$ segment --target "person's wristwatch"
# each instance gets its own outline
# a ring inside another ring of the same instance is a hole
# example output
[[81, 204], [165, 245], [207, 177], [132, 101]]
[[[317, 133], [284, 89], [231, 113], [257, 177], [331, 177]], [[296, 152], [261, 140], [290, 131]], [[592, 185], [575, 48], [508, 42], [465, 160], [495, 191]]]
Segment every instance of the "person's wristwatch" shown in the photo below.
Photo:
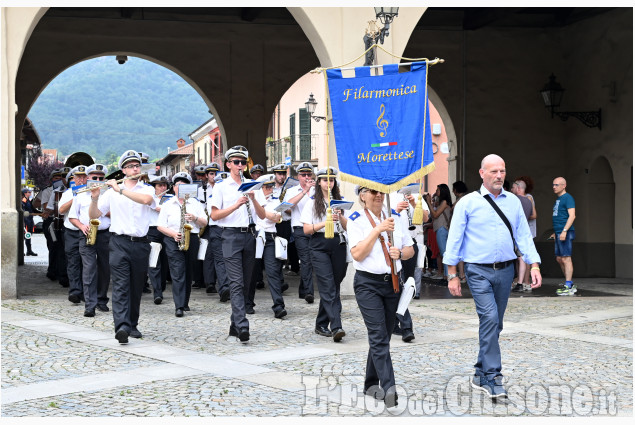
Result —
[[447, 280], [449, 281], [455, 278], [458, 278], [458, 274], [450, 274], [446, 277], [448, 278]]

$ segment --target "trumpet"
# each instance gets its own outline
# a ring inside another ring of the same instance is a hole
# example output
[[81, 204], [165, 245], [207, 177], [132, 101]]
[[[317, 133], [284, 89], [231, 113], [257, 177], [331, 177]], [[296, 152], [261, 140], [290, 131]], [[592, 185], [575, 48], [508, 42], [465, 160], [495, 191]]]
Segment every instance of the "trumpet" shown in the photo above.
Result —
[[86, 236], [86, 245], [90, 245], [91, 246], [95, 244], [97, 235], [98, 227], [101, 223], [99, 219], [91, 219], [89, 222], [90, 225], [89, 230]]
[[346, 245], [347, 243], [346, 235], [344, 233], [339, 220], [340, 212], [340, 210], [337, 210], [338, 219], [335, 223], [337, 232], [340, 240], [338, 245]]
[[[416, 227], [413, 223], [412, 215], [409, 210], [410, 206], [407, 206], [406, 208], [406, 212], [408, 219], [409, 227], [408, 225], [408, 230], [410, 230], [411, 231], [416, 229]], [[404, 192], [403, 197], [404, 195], [404, 201], [406, 201], [408, 202], [407, 196]]]
[[[99, 183], [101, 184], [96, 184], [79, 190], [75, 192], [77, 194], [91, 191], [98, 188], [100, 189], [105, 187], [109, 187], [110, 186], [106, 183]], [[122, 183], [126, 180], [131, 180], [138, 179], [143, 176], [148, 174], [146, 173], [139, 173], [139, 174], [123, 178], [115, 181], [118, 183]]]

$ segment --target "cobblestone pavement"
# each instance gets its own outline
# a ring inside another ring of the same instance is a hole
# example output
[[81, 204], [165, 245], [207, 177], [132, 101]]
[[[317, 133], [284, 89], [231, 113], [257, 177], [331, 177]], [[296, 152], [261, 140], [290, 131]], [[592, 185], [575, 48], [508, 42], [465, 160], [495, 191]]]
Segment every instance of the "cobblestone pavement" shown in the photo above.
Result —
[[[528, 297], [511, 296], [500, 341], [509, 399], [495, 404], [470, 389], [469, 382], [478, 349], [478, 321], [471, 298], [422, 298], [411, 303], [416, 339], [409, 345], [394, 335], [391, 350], [400, 397], [398, 406], [390, 409], [362, 394], [367, 348], [366, 331], [354, 298], [342, 299], [345, 340], [338, 344], [313, 332], [318, 303], [308, 304], [297, 296], [298, 277], [285, 277], [292, 287], [284, 294], [288, 316], [281, 320], [273, 318], [269, 290], [257, 290], [256, 314], [249, 316], [251, 339], [246, 345], [228, 336], [230, 305], [202, 290], [192, 289], [191, 311], [182, 318], [175, 318], [169, 284], [163, 304], [156, 306], [149, 295], [143, 296], [139, 328], [144, 337], [121, 346], [113, 338], [112, 314], [99, 312], [94, 318], [83, 318], [83, 306], [68, 303], [66, 289], [45, 278], [45, 267], [35, 261], [21, 268], [20, 299], [2, 301], [2, 418], [33, 416], [39, 417], [236, 416], [451, 416], [633, 416], [633, 373], [632, 280], [588, 279], [577, 284], [593, 296], [559, 297], [548, 296], [559, 282], [547, 279], [544, 292], [536, 291]], [[428, 288], [426, 293], [440, 293], [448, 289]]]

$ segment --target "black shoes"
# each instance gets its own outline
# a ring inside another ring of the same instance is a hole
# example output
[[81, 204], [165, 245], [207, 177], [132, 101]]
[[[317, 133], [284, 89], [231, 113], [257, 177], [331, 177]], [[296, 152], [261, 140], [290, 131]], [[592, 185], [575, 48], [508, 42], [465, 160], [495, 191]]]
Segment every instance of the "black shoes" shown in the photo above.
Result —
[[523, 284], [521, 283], [517, 283], [513, 289], [512, 288], [512, 292], [523, 292]]
[[214, 284], [211, 284], [206, 287], [206, 293], [208, 294], [217, 293], [217, 291]]
[[402, 340], [405, 342], [411, 342], [415, 337], [413, 331], [410, 329], [404, 329], [402, 332]]
[[128, 338], [129, 334], [124, 329], [120, 329], [116, 332], [115, 337], [121, 345], [122, 344], [128, 343]]
[[154, 298], [154, 304], [158, 305], [162, 303], [163, 299], [162, 297], [158, 296]]
[[238, 331], [235, 327], [230, 325], [229, 332], [229, 336], [232, 337], [238, 337]]
[[69, 295], [68, 298], [69, 301], [75, 304], [79, 304], [81, 300], [81, 299], [79, 295], [71, 294], [73, 295]]
[[58, 281], [60, 282], [59, 283], [62, 287], [67, 288], [70, 286], [69, 283], [70, 282], [66, 279], [62, 279]]
[[185, 306], [183, 309], [184, 311], [188, 311], [189, 312], [190, 311], [190, 307], [189, 306]]
[[130, 331], [130, 332], [129, 336], [133, 338], [142, 338], [142, 335], [140, 331], [135, 327]]
[[27, 252], [25, 255], [28, 256], [37, 256], [38, 254], [32, 251]]
[[248, 328], [240, 328], [240, 329], [238, 332], [238, 337], [241, 342], [245, 342], [249, 341], [249, 338], [250, 336]]
[[183, 309], [179, 308], [178, 307], [175, 311], [175, 316], [178, 317], [183, 317], [184, 314]]
[[285, 309], [282, 309], [274, 313], [275, 318], [281, 319], [287, 315], [287, 313]]
[[142, 292], [146, 294], [148, 294], [152, 292], [149, 287], [145, 286], [147, 287], [144, 287]]
[[344, 330], [341, 328], [340, 328], [332, 331], [332, 334], [334, 342], [340, 342], [345, 335], [346, 335]]
[[245, 314], [255, 314], [255, 310], [254, 310], [253, 306], [246, 306], [245, 312], [247, 313]]
[[206, 288], [206, 285], [202, 282], [198, 281], [200, 282], [195, 282], [192, 286], [192, 288], [201, 289]]
[[95, 310], [93, 309], [85, 309], [84, 313], [84, 317], [95, 317]]
[[282, 287], [281, 288], [281, 292], [285, 292], [288, 288], [289, 290], [289, 285], [287, 283], [283, 283]]
[[106, 305], [99, 304], [96, 306], [97, 310], [98, 310], [102, 312], [106, 312], [110, 311], [109, 307]]
[[332, 337], [332, 334], [330, 330], [328, 330], [328, 328], [321, 326], [316, 326], [315, 331], [316, 334], [327, 337]]
[[256, 289], [264, 289], [265, 285], [263, 281], [260, 281], [256, 282]]
[[314, 295], [311, 294], [307, 294], [304, 298], [307, 303], [310, 304], [314, 303]]
[[394, 407], [398, 405], [398, 396], [396, 392], [394, 391], [388, 390], [384, 398], [384, 402], [386, 407], [389, 408]]
[[57, 280], [57, 278], [54, 274], [50, 273], [48, 273], [47, 272], [46, 277], [53, 281]]
[[230, 290], [227, 288], [220, 292], [220, 301], [222, 302], [226, 302], [229, 300], [230, 296]]

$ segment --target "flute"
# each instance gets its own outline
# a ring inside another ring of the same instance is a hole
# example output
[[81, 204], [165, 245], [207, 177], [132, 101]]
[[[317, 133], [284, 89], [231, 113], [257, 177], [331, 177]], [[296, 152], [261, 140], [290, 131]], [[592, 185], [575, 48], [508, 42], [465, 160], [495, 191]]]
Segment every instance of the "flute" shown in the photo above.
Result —
[[[75, 192], [77, 194], [87, 192], [99, 188], [99, 189], [110, 186], [106, 183], [102, 183], [100, 184], [92, 185], [92, 186], [81, 189]], [[139, 174], [123, 178], [115, 181], [118, 183], [121, 183], [126, 180], [132, 180], [137, 179], [144, 175], [147, 175], [147, 173], [141, 173]]]

